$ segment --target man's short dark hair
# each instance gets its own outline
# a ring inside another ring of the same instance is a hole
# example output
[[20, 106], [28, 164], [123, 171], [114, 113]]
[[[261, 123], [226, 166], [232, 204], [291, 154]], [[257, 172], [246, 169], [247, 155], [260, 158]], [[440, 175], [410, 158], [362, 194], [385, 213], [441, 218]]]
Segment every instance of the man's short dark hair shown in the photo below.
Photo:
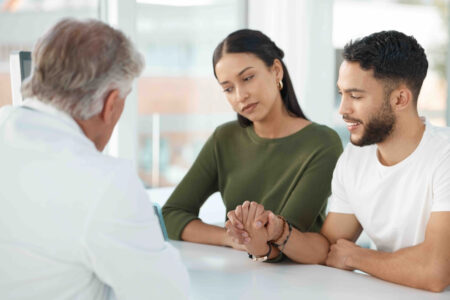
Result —
[[343, 58], [347, 61], [352, 62], [359, 62], [362, 69], [369, 70], [373, 70], [375, 78], [383, 80], [391, 91], [401, 83], [405, 83], [411, 91], [415, 102], [417, 103], [417, 99], [424, 79], [427, 73], [428, 63], [424, 49], [421, 47], [413, 36], [409, 36], [397, 31], [382, 31], [351, 42], [344, 46]]

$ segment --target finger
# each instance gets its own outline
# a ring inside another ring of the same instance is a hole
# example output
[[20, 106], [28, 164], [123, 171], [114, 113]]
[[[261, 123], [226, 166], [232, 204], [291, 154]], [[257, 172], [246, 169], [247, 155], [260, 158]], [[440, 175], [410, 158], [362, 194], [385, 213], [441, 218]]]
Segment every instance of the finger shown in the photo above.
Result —
[[245, 201], [242, 206], [242, 223], [245, 224], [247, 223], [248, 211], [248, 210], [250, 203], [249, 201]]
[[242, 206], [240, 205], [238, 205], [235, 210], [235, 214], [237, 218], [238, 218], [241, 223], [242, 223]]
[[252, 201], [250, 204], [249, 209], [249, 210], [247, 218], [247, 226], [251, 226], [251, 225], [254, 221], [257, 209], [257, 203]]
[[269, 215], [274, 213], [270, 212], [272, 211], [264, 211], [263, 213], [258, 216], [256, 216], [254, 221], [254, 225], [256, 228], [260, 228], [264, 226], [268, 223], [269, 219]]
[[242, 231], [231, 225], [231, 226], [228, 227], [226, 232], [231, 238], [235, 243], [243, 244], [248, 235], [246, 232]]
[[235, 213], [235, 211], [229, 211], [227, 214], [227, 216], [229, 220], [235, 228], [236, 227], [240, 229], [242, 229], [244, 228], [243, 225], [237, 217]]
[[255, 216], [256, 217], [262, 214], [263, 212], [264, 214], [264, 206], [260, 204], [257, 204], [257, 206]]
[[233, 225], [231, 223], [230, 220], [227, 220], [225, 223], [225, 228], [227, 229], [231, 228], [229, 227]]
[[247, 232], [244, 230], [239, 229], [238, 227], [234, 226], [230, 220], [229, 220], [225, 222], [225, 227], [227, 230], [227, 234], [229, 234], [235, 237], [242, 237], [244, 238], [249, 236]]

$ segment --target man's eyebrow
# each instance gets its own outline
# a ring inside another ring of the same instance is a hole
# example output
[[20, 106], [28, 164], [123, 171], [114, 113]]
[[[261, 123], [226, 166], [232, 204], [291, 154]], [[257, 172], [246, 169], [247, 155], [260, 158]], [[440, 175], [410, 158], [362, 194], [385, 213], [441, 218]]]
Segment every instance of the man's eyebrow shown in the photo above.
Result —
[[[247, 67], [242, 70], [238, 73], [238, 76], [242, 75], [243, 73], [249, 69], [254, 68], [253, 66], [248, 66], [250, 67]], [[229, 83], [228, 81], [224, 81], [222, 82], [218, 83], [221, 85], [223, 85]]]
[[[365, 93], [366, 91], [361, 89], [355, 88], [348, 88], [350, 89], [346, 89], [342, 90], [343, 92], [348, 93], [354, 92]], [[338, 90], [341, 91], [341, 88], [340, 90], [339, 86], [337, 86]]]

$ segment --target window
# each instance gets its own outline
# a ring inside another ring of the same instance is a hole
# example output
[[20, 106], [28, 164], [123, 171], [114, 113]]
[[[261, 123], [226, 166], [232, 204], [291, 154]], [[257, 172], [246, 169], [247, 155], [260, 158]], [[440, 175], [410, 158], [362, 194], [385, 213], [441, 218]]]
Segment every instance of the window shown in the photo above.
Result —
[[[448, 38], [447, 1], [404, 0], [378, 1], [335, 0], [334, 5], [333, 28], [333, 43], [336, 50], [336, 81], [339, 68], [342, 59], [341, 55], [343, 47], [349, 40], [365, 36], [369, 34], [383, 30], [397, 30], [409, 35], [413, 35], [424, 48], [429, 62], [429, 68], [419, 96], [418, 105], [419, 114], [435, 125], [442, 126], [447, 125], [447, 82], [446, 78]], [[336, 124], [336, 129], [346, 143], [348, 139], [348, 133], [340, 119]], [[336, 111], [339, 104], [340, 98], [336, 89]]]
[[0, 0], [0, 107], [12, 103], [9, 64], [9, 56], [12, 51], [22, 50], [31, 51], [35, 42], [42, 34], [59, 20], [65, 17], [90, 18], [97, 18], [98, 14], [98, 4], [96, 1], [82, 0], [69, 0], [65, 1], [47, 0]]
[[179, 182], [192, 164], [201, 148], [216, 126], [236, 118], [214, 77], [212, 67], [212, 55], [216, 45], [234, 30], [245, 27], [245, 1], [236, 0], [186, 1], [146, 1], [142, 0], [137, 2], [136, 19], [137, 44], [146, 61], [146, 68], [138, 83], [138, 164], [139, 174], [148, 187], [173, 186]]

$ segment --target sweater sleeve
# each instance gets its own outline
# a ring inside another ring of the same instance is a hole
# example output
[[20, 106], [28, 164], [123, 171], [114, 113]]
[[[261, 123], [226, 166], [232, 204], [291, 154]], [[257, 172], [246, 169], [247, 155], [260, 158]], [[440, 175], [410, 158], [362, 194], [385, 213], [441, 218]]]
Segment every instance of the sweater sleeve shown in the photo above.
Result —
[[325, 210], [328, 198], [331, 192], [331, 183], [333, 171], [337, 161], [342, 151], [342, 146], [339, 140], [338, 142], [328, 147], [323, 147], [319, 149], [312, 155], [296, 185], [294, 188], [280, 214], [286, 218], [293, 226], [303, 232], [319, 232], [323, 223], [325, 216]]
[[176, 188], [164, 206], [162, 210], [168, 233], [170, 239], [180, 240], [183, 229], [190, 222], [198, 218], [200, 208], [210, 195], [218, 190], [218, 175], [216, 159], [215, 142], [215, 132], [206, 142], [194, 163], [188, 172]]

